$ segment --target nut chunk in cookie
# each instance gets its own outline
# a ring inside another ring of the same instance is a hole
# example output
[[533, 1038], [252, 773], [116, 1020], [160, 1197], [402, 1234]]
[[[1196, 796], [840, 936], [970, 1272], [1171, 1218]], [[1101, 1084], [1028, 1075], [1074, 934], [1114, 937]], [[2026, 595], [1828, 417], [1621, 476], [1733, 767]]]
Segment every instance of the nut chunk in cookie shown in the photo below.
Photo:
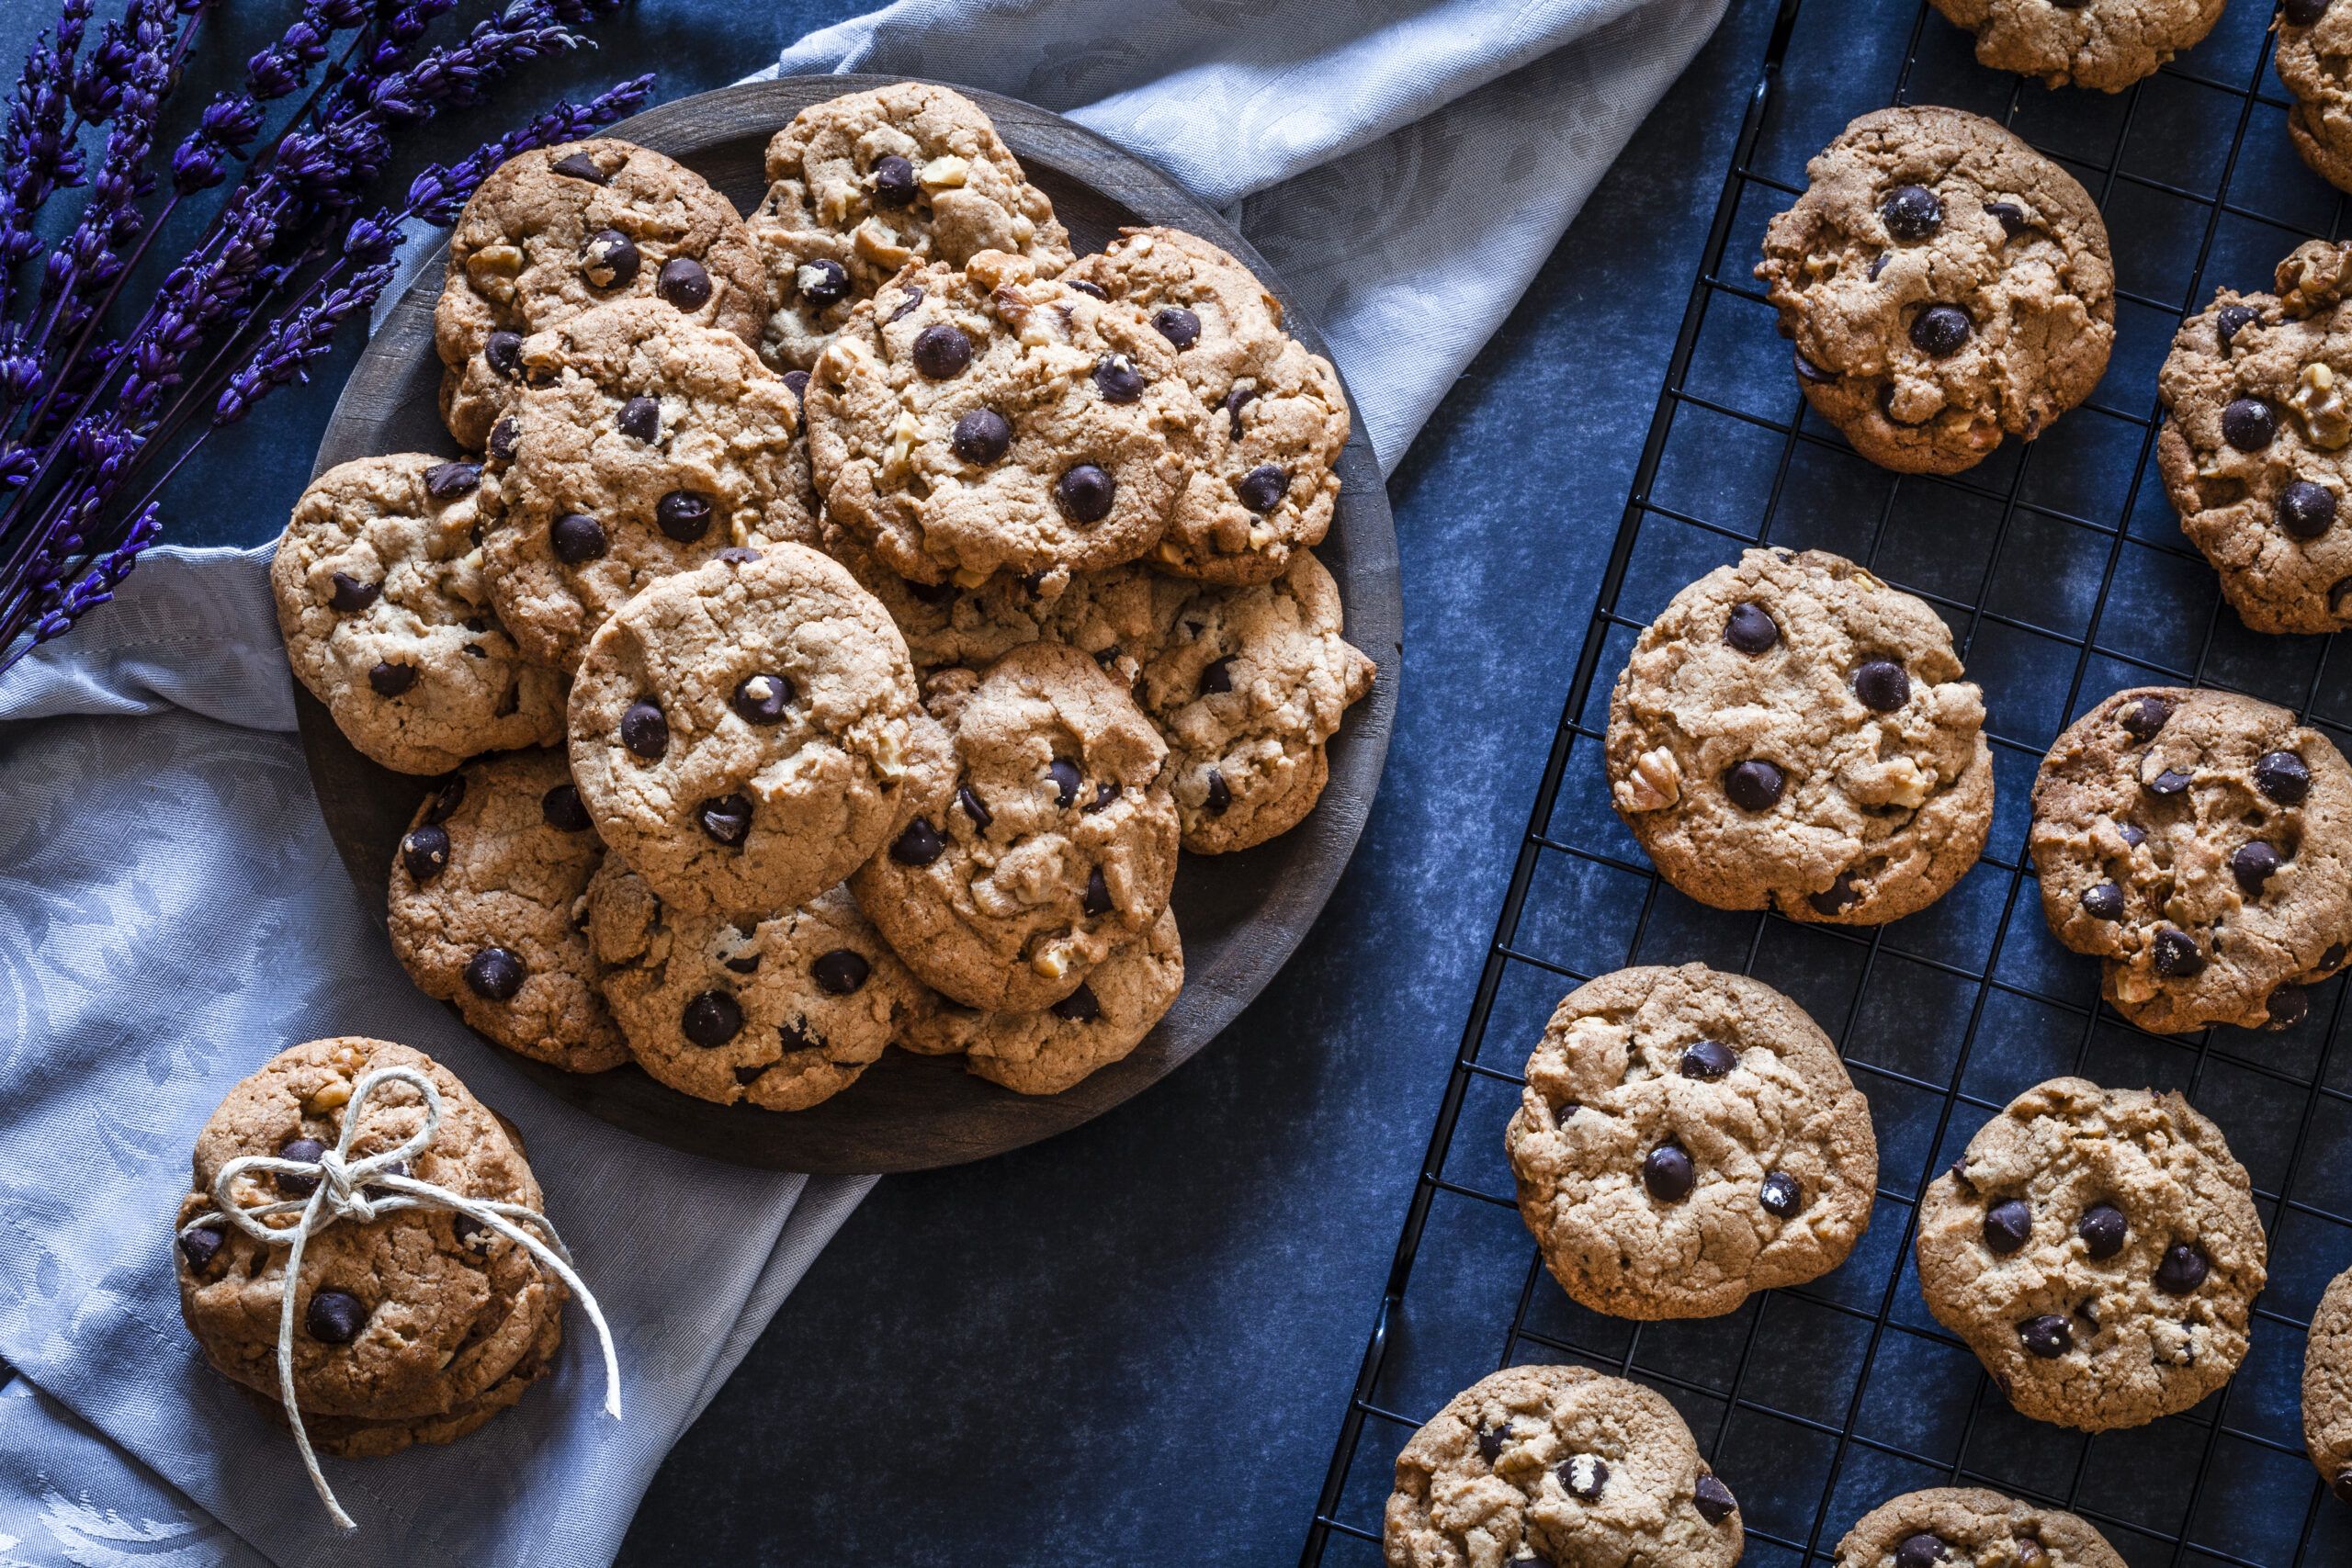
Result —
[[1672, 1564], [1676, 1568], [1732, 1568], [1744, 1551], [1744, 1526], [1736, 1495], [1703, 1462], [1690, 1430], [1671, 1403], [1649, 1387], [1575, 1366], [1524, 1365], [1494, 1372], [1457, 1396], [1415, 1434], [1398, 1455], [1385, 1518], [1384, 1551], [1389, 1568], [1499, 1568], [1506, 1564], [1594, 1565]]
[[1989, 67], [2035, 77], [2052, 89], [2073, 85], [2115, 94], [2151, 74], [2178, 52], [2200, 42], [2222, 15], [2223, 0], [1931, 0], [1947, 20], [1974, 34], [1976, 60]]
[[356, 747], [383, 766], [413, 773], [441, 773], [481, 751], [550, 743], [561, 738], [564, 694], [560, 674], [527, 660], [492, 609], [476, 533], [481, 471], [478, 464], [413, 454], [356, 459], [328, 470], [303, 492], [279, 540], [270, 581], [291, 668]]
[[452, 233], [444, 290], [435, 309], [435, 346], [445, 367], [440, 403], [446, 423], [461, 443], [479, 451], [528, 377], [519, 352], [522, 339], [596, 306], [633, 299], [653, 299], [687, 320], [755, 344], [766, 312], [767, 274], [748, 231], [730, 203], [695, 173], [659, 152], [614, 139], [593, 139], [520, 153], [493, 171], [470, 197]]
[[957, 268], [985, 250], [1026, 257], [1050, 275], [1071, 264], [1070, 244], [1047, 197], [1033, 186], [983, 110], [944, 85], [908, 82], [837, 97], [805, 108], [769, 141], [764, 161], [770, 189], [749, 225], [772, 278], [773, 310], [761, 338], [762, 352], [778, 370], [810, 367], [855, 307], [907, 265], [940, 262]]
[[946, 736], [922, 709], [905, 644], [882, 607], [842, 567], [812, 549], [786, 543], [731, 556], [655, 582], [608, 620], [591, 643], [571, 695], [571, 751], [582, 798], [608, 843], [664, 900], [695, 912], [761, 916], [808, 903], [883, 847], [917, 810], [935, 810], [938, 792], [916, 787], [945, 766]]
[[1921, 1490], [1898, 1496], [1866, 1514], [1838, 1543], [1834, 1568], [1961, 1568], [1972, 1564], [2003, 1564], [2021, 1568], [2129, 1568], [2098, 1529], [2070, 1512], [2030, 1504], [1987, 1489], [1951, 1487]]
[[1915, 106], [1864, 114], [1807, 165], [1809, 189], [1769, 225], [1757, 276], [1767, 285], [1783, 333], [1794, 340], [1794, 368], [1805, 400], [1873, 462], [1903, 472], [1956, 473], [1982, 460], [2008, 434], [2030, 439], [2089, 394], [2104, 371], [2114, 337], [2114, 276], [2104, 223], [2090, 197], [2072, 176], [1992, 120], [1951, 108]]
[[687, 322], [658, 302], [638, 301], [588, 312], [526, 341], [520, 352], [537, 381], [492, 436], [490, 470], [497, 480], [483, 552], [495, 601], [521, 646], [536, 657], [570, 670], [603, 620], [654, 579], [706, 563], [729, 548], [784, 541], [814, 544], [817, 533], [798, 403], [790, 387], [734, 336]]
[[1125, 689], [1083, 652], [1058, 643], [1035, 642], [1014, 649], [982, 675], [950, 670], [933, 677], [926, 695], [954, 739], [954, 756], [943, 768], [926, 760], [910, 784], [925, 800], [937, 800], [851, 879], [859, 905], [920, 979], [956, 1002], [994, 1012], [1028, 1012], [1063, 1001], [1124, 941], [1149, 931], [1167, 906], [1179, 849], [1180, 823], [1163, 773], [1168, 750]]
[[1621, 969], [1581, 987], [1562, 1000], [1528, 1063], [1522, 1101], [1505, 1135], [1522, 1213], [1553, 1274], [1573, 1299], [1591, 1310], [1638, 1319], [1713, 1316], [1731, 1311], [1751, 1292], [1815, 1280], [1841, 1262], [1868, 1224], [1878, 1168], [1868, 1102], [1850, 1081], [1830, 1041], [1796, 1004], [1761, 982], [1694, 964]]
[[2249, 1028], [2292, 1026], [2309, 1010], [2305, 987], [2342, 968], [2352, 939], [2352, 773], [2334, 744], [2281, 708], [2232, 693], [2141, 687], [2114, 694], [2068, 728], [2043, 760], [2034, 785], [2030, 846], [2049, 927], [2067, 947], [2102, 959], [2104, 998], [2135, 1024], [2154, 1032], [2181, 1032], [2221, 1022]]
[[598, 993], [595, 964], [580, 928], [581, 901], [605, 850], [559, 748], [485, 759], [445, 781], [421, 804], [392, 857], [387, 921], [395, 955], [422, 991], [456, 1005], [469, 1025], [511, 1050], [571, 1071], [594, 1072], [618, 1066], [627, 1058], [622, 1040]]
[[809, 452], [830, 524], [856, 535], [891, 569], [912, 581], [977, 585], [1000, 569], [1032, 577], [1050, 597], [1073, 571], [1104, 569], [1146, 554], [1159, 539], [1199, 453], [1203, 412], [1169, 342], [1137, 309], [1043, 276], [1033, 262], [989, 251], [959, 273], [943, 264], [905, 271], [858, 310], [818, 362], [806, 390]]
[[1614, 806], [1663, 875], [1684, 894], [1721, 908], [1772, 908], [1797, 920], [1877, 925], [1922, 909], [1959, 881], [1982, 850], [1991, 821], [1993, 782], [1981, 693], [1965, 680], [1947, 627], [1931, 607], [1828, 552], [1753, 549], [1682, 590], [1640, 637], [1613, 692], [1605, 750]]
[[1930, 1183], [1920, 1205], [1917, 1253], [1921, 1289], [1935, 1317], [1967, 1343], [2016, 1408], [2031, 1418], [2092, 1431], [2143, 1425], [2190, 1406], [2227, 1382], [2246, 1354], [2252, 1302], [2267, 1280], [2267, 1244], [2246, 1175], [2218, 1128], [2177, 1093], [2104, 1089], [2085, 1079], [2063, 1077], [2027, 1089], [1977, 1133], [1951, 1170]]
[[2295, 100], [2286, 118], [2290, 141], [2306, 165], [2340, 189], [2352, 191], [2352, 80], [2347, 80], [2343, 62], [2352, 55], [2352, 6], [2326, 0], [2285, 0], [2278, 11], [2273, 67]]
[[[419, 1442], [449, 1442], [481, 1426], [546, 1374], [560, 1339], [564, 1286], [541, 1273], [525, 1248], [443, 1209], [410, 1208], [325, 1227], [309, 1239], [294, 1290], [293, 1377], [297, 1404], [313, 1446], [338, 1458], [386, 1454]], [[354, 1088], [372, 1070], [399, 1066], [424, 1074], [441, 1098], [442, 1118], [435, 1141], [417, 1156], [411, 1176], [472, 1199], [542, 1209], [542, 1194], [517, 1141], [446, 1066], [406, 1046], [362, 1037], [334, 1037], [299, 1044], [274, 1056], [232, 1089], [198, 1135], [189, 1190], [177, 1213], [181, 1228], [214, 1209], [212, 1188], [221, 1169], [238, 1157], [270, 1156], [311, 1160], [338, 1144]], [[183, 1234], [175, 1250], [183, 1317], [212, 1366], [274, 1408], [280, 1395], [277, 1355], [288, 1248], [265, 1248], [233, 1225], [209, 1224]], [[360, 1157], [397, 1149], [422, 1127], [424, 1098], [412, 1085], [393, 1081], [371, 1092], [351, 1149]], [[307, 1195], [301, 1177], [254, 1175], [238, 1179], [251, 1206]]]
[[2316, 241], [2298, 247], [2276, 269], [2277, 294], [2220, 291], [2206, 310], [2182, 322], [2160, 375], [2159, 389], [2166, 415], [2157, 444], [2160, 471], [2185, 533], [2217, 570], [2224, 595], [2249, 628], [2267, 633], [2328, 632], [2352, 624], [2352, 516], [2338, 520], [2352, 487], [2352, 312], [2345, 306], [2352, 248]]

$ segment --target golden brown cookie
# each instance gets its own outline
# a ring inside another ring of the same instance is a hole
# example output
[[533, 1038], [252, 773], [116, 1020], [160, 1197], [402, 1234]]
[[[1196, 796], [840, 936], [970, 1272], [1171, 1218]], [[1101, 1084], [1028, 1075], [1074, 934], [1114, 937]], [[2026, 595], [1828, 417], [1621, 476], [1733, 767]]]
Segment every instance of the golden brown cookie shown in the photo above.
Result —
[[2179, 52], [2201, 41], [2220, 18], [2226, 0], [1941, 0], [1931, 1], [1947, 19], [1975, 35], [1975, 58], [1988, 67], [2034, 76], [2052, 88], [2074, 85], [2115, 94], [2151, 74]]
[[1982, 1488], [1932, 1488], [1898, 1496], [1866, 1514], [1838, 1543], [1834, 1568], [1971, 1568], [1998, 1564], [2007, 1568], [2129, 1568], [2098, 1530], [2069, 1512], [2032, 1505]]
[[2347, 84], [2342, 63], [2352, 51], [2352, 6], [2335, 5], [2329, 0], [2283, 0], [2278, 13], [2273, 66], [2295, 101], [2287, 117], [2288, 134], [2298, 153], [2312, 170], [2341, 189], [2352, 190], [2352, 84]]

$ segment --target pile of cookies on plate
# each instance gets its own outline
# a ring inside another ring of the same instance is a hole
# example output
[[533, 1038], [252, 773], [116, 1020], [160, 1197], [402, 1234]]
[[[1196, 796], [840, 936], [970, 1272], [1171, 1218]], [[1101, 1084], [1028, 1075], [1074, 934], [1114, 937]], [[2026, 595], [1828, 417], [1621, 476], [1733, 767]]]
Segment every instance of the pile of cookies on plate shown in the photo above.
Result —
[[1056, 1093], [1132, 1050], [1175, 999], [1184, 965], [1170, 897], [1179, 850], [1217, 855], [1264, 842], [1304, 819], [1329, 777], [1326, 746], [1374, 666], [1344, 640], [1339, 589], [1312, 552], [1332, 518], [1350, 415], [1332, 367], [1283, 332], [1280, 304], [1232, 254], [1175, 229], [1134, 229], [1083, 260], [981, 109], [945, 87], [905, 83], [812, 105], [770, 141], [767, 196], [748, 220], [695, 174], [656, 152], [606, 138], [521, 154], [487, 179], [458, 221], [435, 320], [444, 421], [468, 457], [372, 457], [330, 469], [300, 499], [272, 573], [292, 666], [359, 750], [398, 771], [441, 775], [390, 868], [393, 945], [416, 982], [506, 1047], [583, 1073], [634, 1060], [661, 1081], [712, 1101], [801, 1110], [845, 1089], [888, 1047], [966, 1055], [972, 1071], [1022, 1093]]

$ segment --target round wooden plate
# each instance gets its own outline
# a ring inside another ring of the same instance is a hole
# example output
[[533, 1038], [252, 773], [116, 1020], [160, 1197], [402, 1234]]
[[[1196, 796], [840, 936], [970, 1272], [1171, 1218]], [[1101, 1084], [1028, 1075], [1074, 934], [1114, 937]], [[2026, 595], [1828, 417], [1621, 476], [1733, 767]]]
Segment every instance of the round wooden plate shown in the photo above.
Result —
[[[1170, 1013], [1134, 1054], [1057, 1097], [1022, 1097], [967, 1074], [959, 1061], [890, 1051], [849, 1089], [811, 1110], [788, 1114], [702, 1101], [662, 1087], [634, 1067], [584, 1077], [512, 1057], [551, 1092], [611, 1122], [674, 1147], [733, 1162], [806, 1172], [887, 1172], [955, 1165], [1020, 1146], [1084, 1122], [1150, 1085], [1206, 1043], [1261, 990], [1297, 947], [1343, 871], [1361, 833], [1382, 771], [1399, 690], [1401, 608], [1396, 547], [1383, 479], [1360, 428], [1339, 464], [1343, 484], [1331, 533], [1317, 553], [1341, 587], [1350, 639], [1378, 661], [1379, 680], [1329, 744], [1330, 781], [1315, 812], [1296, 829], [1254, 851], [1216, 857], [1183, 856], [1173, 897], [1185, 948], [1187, 981]], [[1247, 243], [1213, 210], [1152, 167], [1060, 116], [1015, 100], [970, 90], [1055, 206], [1080, 255], [1102, 248], [1123, 224], [1167, 224], [1205, 236], [1239, 256], [1281, 296], [1281, 283]], [[453, 449], [437, 418], [432, 321], [446, 246], [389, 312], [346, 385], [318, 453], [317, 469], [369, 454]], [[748, 84], [665, 104], [616, 126], [610, 133], [664, 152], [697, 170], [748, 212], [764, 194], [763, 154], [769, 137], [806, 106], [895, 78], [839, 75]], [[353, 750], [317, 702], [297, 685], [300, 735], [328, 828], [366, 905], [382, 921], [391, 855], [428, 781], [383, 770]], [[1321, 353], [1319, 335], [1284, 297], [1289, 330]]]

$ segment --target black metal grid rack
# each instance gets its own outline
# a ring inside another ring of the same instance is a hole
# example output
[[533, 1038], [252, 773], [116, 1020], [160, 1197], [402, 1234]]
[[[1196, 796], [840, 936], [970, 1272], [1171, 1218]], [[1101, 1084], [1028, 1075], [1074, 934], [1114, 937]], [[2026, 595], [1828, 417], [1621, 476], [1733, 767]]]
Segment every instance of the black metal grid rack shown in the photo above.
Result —
[[[2132, 1564], [2352, 1565], [2352, 1507], [2329, 1499], [2301, 1450], [2298, 1387], [2307, 1320], [2329, 1278], [2352, 1262], [2352, 1055], [2343, 979], [2317, 989], [2309, 1019], [2283, 1033], [2151, 1037], [2099, 1007], [2095, 964], [2063, 951], [2045, 931], [2023, 850], [2032, 771], [2064, 724], [2115, 689], [2153, 681], [2230, 687], [2281, 704], [2352, 746], [2352, 661], [2327, 638], [2257, 637], [2222, 606], [2211, 572], [2185, 543], [2154, 471], [2155, 376], [2178, 320], [2223, 285], [2267, 288], [2274, 264], [2302, 239], [2344, 232], [2346, 199], [2301, 167], [2288, 142], [2263, 0], [2237, 0], [2207, 41], [2123, 95], [2041, 87], [1974, 64], [1968, 38], [1936, 17], [1867, 0], [1783, 0], [1679, 332], [1302, 1561], [1373, 1565], [1396, 1450], [1448, 1397], [1502, 1364], [1568, 1359], [1643, 1380], [1671, 1397], [1742, 1505], [1751, 1564], [1826, 1562], [1849, 1525], [1880, 1500], [1920, 1485], [1982, 1484], [2064, 1506], [2096, 1522]], [[1983, 862], [1930, 910], [1883, 930], [1838, 930], [1705, 908], [1664, 886], [1610, 809], [1600, 760], [1609, 687], [1636, 633], [1683, 583], [1758, 542], [1836, 549], [1939, 607], [1987, 701], [1996, 773], [1996, 822]], [[1565, 989], [1621, 964], [1695, 960], [1753, 973], [1798, 998], [1835, 1038], [1874, 1111], [1882, 1176], [1870, 1232], [1839, 1270], [1713, 1320], [1634, 1325], [1577, 1309], [1545, 1274], [1517, 1214], [1500, 1134], [1520, 1093], [1519, 1066]], [[1770, 310], [1747, 275], [1765, 223], [1803, 188], [1804, 160], [1892, 88], [1892, 101], [1948, 104], [1996, 117], [2076, 174], [2105, 212], [2119, 268], [2118, 344], [2100, 389], [2030, 446], [2015, 442], [1956, 479], [1899, 478], [1866, 464], [1803, 406]], [[2016, 1091], [2057, 1073], [2181, 1089], [2220, 1123], [2252, 1174], [2272, 1250], [2248, 1359], [2233, 1382], [2194, 1409], [2135, 1430], [2088, 1437], [2019, 1417], [1922, 1303], [1910, 1258], [1919, 1190]]]

